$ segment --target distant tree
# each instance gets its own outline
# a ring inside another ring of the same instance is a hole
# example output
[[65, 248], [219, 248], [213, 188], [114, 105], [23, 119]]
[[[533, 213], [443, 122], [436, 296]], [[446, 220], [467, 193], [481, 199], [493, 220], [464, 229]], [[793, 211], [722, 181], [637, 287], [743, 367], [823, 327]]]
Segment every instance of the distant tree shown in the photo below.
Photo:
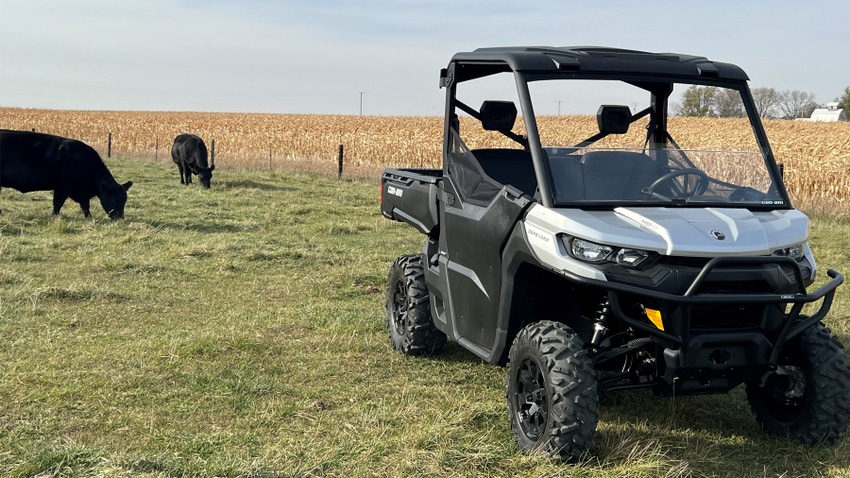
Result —
[[721, 89], [714, 95], [714, 109], [717, 116], [722, 117], [745, 117], [746, 115], [745, 109], [740, 95], [736, 90], [728, 89]]
[[838, 107], [843, 109], [846, 115], [850, 116], [850, 86], [845, 88], [845, 89], [842, 95], [837, 97], [833, 100], [839, 103]]
[[752, 95], [760, 116], [763, 118], [772, 118], [776, 117], [776, 108], [780, 98], [780, 93], [773, 88], [760, 87], [751, 90]]
[[801, 90], [785, 90], [779, 94], [779, 101], [777, 107], [781, 117], [785, 119], [789, 119], [805, 117], [810, 117], [813, 110], [819, 106], [815, 101], [815, 97], [814, 93], [799, 91]]
[[714, 97], [717, 91], [717, 87], [692, 85], [683, 93], [682, 102], [676, 109], [676, 114], [683, 116], [693, 116], [698, 117], [715, 116], [714, 107]]

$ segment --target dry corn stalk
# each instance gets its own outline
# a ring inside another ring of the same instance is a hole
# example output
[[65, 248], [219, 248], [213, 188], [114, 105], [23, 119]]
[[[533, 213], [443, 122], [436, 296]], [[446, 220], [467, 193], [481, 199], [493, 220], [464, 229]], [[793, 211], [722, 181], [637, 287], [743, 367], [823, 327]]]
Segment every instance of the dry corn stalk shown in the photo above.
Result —
[[[344, 146], [346, 166], [440, 167], [443, 121], [441, 117], [400, 117], [179, 112], [88, 111], [0, 108], [0, 124], [3, 128], [39, 131], [82, 140], [106, 155], [108, 134], [112, 133], [113, 155], [170, 161], [170, 150], [174, 137], [183, 132], [198, 134], [209, 144], [214, 139], [218, 167], [241, 169], [284, 169], [293, 165], [315, 164], [319, 170], [326, 162], [328, 171], [335, 171], [339, 144]], [[785, 182], [795, 204], [807, 211], [850, 214], [850, 123], [821, 123], [780, 120], [766, 120], [765, 127], [777, 160], [785, 165]], [[679, 143], [701, 148], [722, 146], [735, 148], [736, 144], [714, 145], [717, 128], [734, 128], [734, 123], [743, 119], [714, 120], [710, 129], [701, 118], [671, 118]], [[557, 131], [565, 138], [587, 137], [596, 132], [595, 117], [553, 116], [538, 119], [542, 130]], [[633, 135], [642, 135], [640, 128], [634, 128], [623, 140], [635, 145]], [[544, 142], [557, 143], [560, 137], [543, 137]], [[616, 146], [617, 139], [606, 140], [605, 146]], [[467, 138], [473, 147], [477, 138]]]

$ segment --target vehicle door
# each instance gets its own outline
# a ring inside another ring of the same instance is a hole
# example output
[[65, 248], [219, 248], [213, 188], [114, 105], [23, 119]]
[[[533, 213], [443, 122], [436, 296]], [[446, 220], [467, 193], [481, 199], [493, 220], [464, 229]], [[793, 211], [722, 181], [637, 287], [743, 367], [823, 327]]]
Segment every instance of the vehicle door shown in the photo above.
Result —
[[500, 184], [485, 173], [475, 156], [453, 132], [454, 138], [446, 160], [446, 179], [443, 184], [445, 205], [440, 247], [441, 272], [446, 278], [448, 293], [446, 315], [457, 341], [467, 341], [484, 350], [478, 351], [480, 355], [492, 349], [495, 341], [502, 283], [502, 251], [507, 240], [525, 210], [533, 201], [514, 187]]

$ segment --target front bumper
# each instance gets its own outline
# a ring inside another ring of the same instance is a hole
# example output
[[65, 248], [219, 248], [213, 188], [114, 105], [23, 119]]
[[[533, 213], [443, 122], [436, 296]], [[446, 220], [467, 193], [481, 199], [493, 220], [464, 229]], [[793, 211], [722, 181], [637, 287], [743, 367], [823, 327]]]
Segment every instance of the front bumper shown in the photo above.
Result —
[[[662, 396], [725, 392], [750, 379], [766, 367], [776, 364], [783, 346], [806, 329], [824, 318], [829, 311], [837, 288], [844, 280], [844, 276], [835, 270], [826, 271], [830, 280], [812, 292], [807, 292], [800, 267], [793, 259], [781, 257], [734, 257], [711, 259], [678, 295], [617, 282], [590, 280], [578, 277], [569, 277], [583, 284], [607, 290], [611, 313], [621, 324], [652, 337], [656, 347], [656, 392]], [[764, 273], [765, 269], [777, 277], [776, 292], [734, 293], [718, 292], [717, 287], [708, 287], [707, 283], [729, 283], [734, 291], [734, 279]], [[644, 307], [659, 310], [663, 321], [660, 327], [652, 323], [643, 312]], [[820, 305], [812, 315], [801, 314], [803, 306], [820, 301]]]

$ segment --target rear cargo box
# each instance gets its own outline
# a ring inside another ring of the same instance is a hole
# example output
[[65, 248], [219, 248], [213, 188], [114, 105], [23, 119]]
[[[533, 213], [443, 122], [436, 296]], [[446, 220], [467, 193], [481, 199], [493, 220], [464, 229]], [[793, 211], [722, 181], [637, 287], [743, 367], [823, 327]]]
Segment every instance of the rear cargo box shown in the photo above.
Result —
[[436, 169], [386, 169], [382, 177], [381, 204], [381, 212], [387, 218], [408, 223], [424, 234], [430, 234], [439, 222], [437, 199], [439, 191], [439, 183], [442, 179], [442, 170]]

